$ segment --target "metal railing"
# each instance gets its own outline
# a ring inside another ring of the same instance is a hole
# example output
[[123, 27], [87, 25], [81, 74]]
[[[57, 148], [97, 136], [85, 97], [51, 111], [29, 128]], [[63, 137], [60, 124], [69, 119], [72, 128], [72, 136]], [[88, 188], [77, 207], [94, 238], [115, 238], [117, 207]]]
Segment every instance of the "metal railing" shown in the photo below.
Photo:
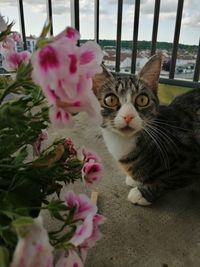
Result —
[[[181, 26], [182, 17], [184, 0], [178, 0], [174, 33], [173, 45], [171, 59], [170, 69], [168, 78], [160, 78], [160, 83], [182, 86], [186, 86], [196, 88], [200, 88], [200, 83], [199, 79], [200, 73], [200, 39], [199, 41], [194, 73], [193, 80], [176, 79], [174, 78], [175, 74], [176, 62], [179, 43], [179, 38]], [[138, 43], [139, 18], [140, 14], [140, 0], [135, 0], [134, 22], [133, 33], [132, 47], [131, 66], [131, 73], [135, 74], [136, 70], [136, 63]], [[123, 0], [118, 0], [117, 24], [116, 43], [116, 53], [115, 72], [120, 72], [121, 37], [122, 23]], [[155, 0], [153, 24], [151, 46], [151, 55], [156, 54], [157, 36], [158, 28], [159, 24], [160, 4], [160, 0]], [[71, 15], [72, 27], [73, 25], [78, 31], [80, 27], [79, 10], [79, 0], [70, 0], [71, 6]], [[94, 38], [97, 43], [99, 42], [99, 10], [100, 0], [94, 0]], [[20, 21], [22, 37], [23, 39], [24, 49], [27, 49], [26, 40], [26, 36], [24, 18], [23, 4], [23, 0], [18, 0], [19, 6]], [[52, 0], [46, 0], [47, 6], [47, 17], [51, 20], [52, 24], [50, 34], [53, 35], [52, 5]]]

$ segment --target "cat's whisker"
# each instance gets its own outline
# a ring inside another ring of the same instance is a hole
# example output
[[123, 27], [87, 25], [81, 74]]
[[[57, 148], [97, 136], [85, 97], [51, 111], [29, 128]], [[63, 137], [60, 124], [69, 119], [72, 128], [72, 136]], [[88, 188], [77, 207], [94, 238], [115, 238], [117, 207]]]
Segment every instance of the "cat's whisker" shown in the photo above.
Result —
[[[172, 125], [168, 123], [167, 124], [164, 120], [160, 120], [156, 119], [153, 121], [158, 124], [162, 124], [175, 129], [178, 129], [186, 131], [191, 131], [188, 129], [184, 128]], [[173, 121], [171, 122], [175, 122], [177, 121]]]
[[162, 127], [163, 126], [160, 126], [154, 123], [148, 124], [147, 122], [148, 127], [149, 127], [156, 132], [158, 132], [156, 133], [162, 137], [164, 138], [162, 139], [166, 139], [170, 142], [168, 144], [170, 145], [171, 143], [172, 148], [175, 148], [178, 152], [178, 148], [176, 144], [170, 136], [168, 135], [169, 133], [173, 138], [174, 136], [169, 132], [165, 129], [165, 131], [167, 131], [168, 133], [167, 135], [163, 130]]
[[164, 154], [165, 154], [166, 160], [166, 166], [169, 172], [169, 176], [170, 174], [170, 165], [168, 151], [169, 148], [165, 145], [165, 141], [164, 143], [163, 140], [168, 139], [169, 143], [167, 144], [171, 146], [170, 151], [175, 151], [174, 148], [174, 146], [177, 150], [177, 147], [171, 138], [167, 135], [158, 129], [153, 127], [151, 126], [153, 125], [148, 125], [148, 128], [151, 129], [151, 134], [155, 133], [154, 134], [154, 135], [158, 142], [159, 139], [159, 143], [162, 149]]
[[169, 161], [168, 156], [165, 150], [161, 144], [157, 139], [156, 141], [156, 137], [155, 135], [151, 130], [150, 128], [148, 129], [144, 127], [143, 130], [148, 134], [155, 144], [157, 148], [160, 153], [161, 158], [162, 156], [163, 163], [164, 163], [166, 168], [169, 169]]

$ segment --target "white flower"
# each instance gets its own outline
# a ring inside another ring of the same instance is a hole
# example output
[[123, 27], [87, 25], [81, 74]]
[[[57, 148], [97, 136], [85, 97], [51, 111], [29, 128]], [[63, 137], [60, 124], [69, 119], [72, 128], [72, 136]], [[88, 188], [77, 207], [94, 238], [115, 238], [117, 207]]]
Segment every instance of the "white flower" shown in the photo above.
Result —
[[7, 28], [7, 24], [4, 19], [4, 18], [0, 13], [0, 32], [2, 32], [6, 30]]

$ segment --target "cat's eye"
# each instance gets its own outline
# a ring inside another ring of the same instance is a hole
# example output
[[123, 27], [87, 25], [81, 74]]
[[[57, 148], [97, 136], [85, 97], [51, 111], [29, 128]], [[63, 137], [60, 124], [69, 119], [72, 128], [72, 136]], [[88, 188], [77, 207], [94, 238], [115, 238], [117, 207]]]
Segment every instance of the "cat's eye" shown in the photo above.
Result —
[[147, 95], [143, 94], [142, 94], [138, 96], [137, 97], [135, 101], [136, 105], [140, 107], [144, 107], [148, 105], [149, 103], [149, 99]]
[[117, 106], [119, 102], [118, 97], [116, 95], [112, 94], [108, 95], [107, 95], [104, 100], [104, 104], [109, 107], [113, 108]]

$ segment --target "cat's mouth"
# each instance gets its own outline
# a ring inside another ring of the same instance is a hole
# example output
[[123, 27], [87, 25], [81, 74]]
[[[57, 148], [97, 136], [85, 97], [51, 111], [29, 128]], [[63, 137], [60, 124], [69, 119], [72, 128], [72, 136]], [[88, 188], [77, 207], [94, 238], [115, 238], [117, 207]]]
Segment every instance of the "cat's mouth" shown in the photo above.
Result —
[[131, 134], [135, 132], [135, 129], [129, 126], [125, 126], [125, 127], [119, 129], [120, 132], [124, 134]]

